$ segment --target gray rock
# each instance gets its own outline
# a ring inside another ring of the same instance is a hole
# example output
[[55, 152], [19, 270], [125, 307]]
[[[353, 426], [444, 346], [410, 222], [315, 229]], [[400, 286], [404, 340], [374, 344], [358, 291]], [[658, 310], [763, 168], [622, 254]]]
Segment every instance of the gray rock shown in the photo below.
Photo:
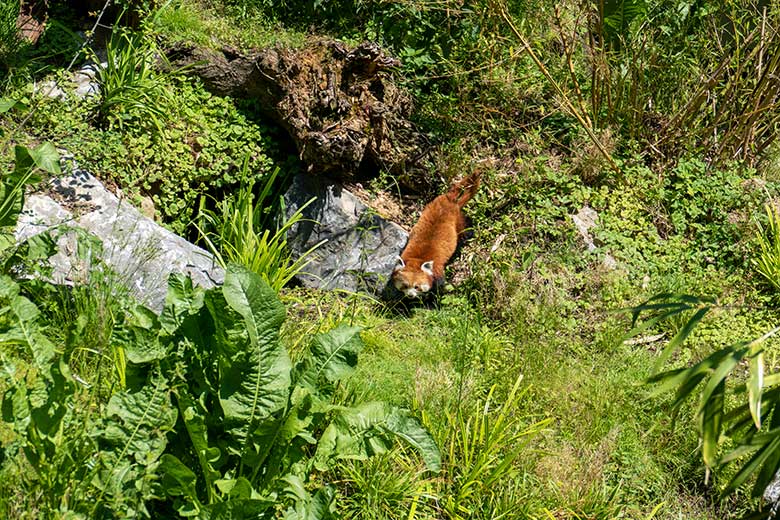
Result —
[[[167, 290], [167, 279], [170, 273], [183, 273], [191, 276], [195, 284], [209, 288], [224, 281], [224, 272], [214, 262], [210, 254], [145, 217], [128, 202], [119, 199], [111, 193], [91, 174], [74, 166], [72, 174], [53, 180], [47, 194], [37, 193], [27, 197], [15, 231], [17, 242], [40, 233], [49, 232], [57, 239], [58, 252], [50, 259], [53, 268], [52, 281], [61, 284], [71, 284], [87, 281], [98, 264], [105, 265], [115, 281], [127, 287], [136, 299], [158, 312], [162, 310]], [[88, 250], [90, 242], [79, 236], [85, 231], [102, 241], [102, 250], [96, 254]]]
[[97, 83], [96, 78], [98, 68], [103, 68], [107, 67], [107, 63], [93, 64], [95, 63], [88, 63], [74, 73], [73, 80], [75, 88], [74, 92], [75, 96], [81, 99], [94, 96], [98, 94], [100, 90], [99, 84]]
[[99, 85], [96, 80], [96, 75], [98, 68], [104, 68], [108, 65], [104, 63], [97, 64], [93, 63], [87, 63], [80, 69], [74, 72], [70, 80], [65, 82], [52, 80], [44, 82], [35, 88], [36, 92], [54, 99], [65, 100], [70, 93], [80, 99], [95, 96], [99, 93], [100, 89]]
[[593, 228], [598, 224], [598, 216], [597, 212], [588, 206], [584, 206], [579, 210], [577, 214], [571, 216], [577, 230], [583, 239], [588, 250], [589, 251], [595, 251], [597, 248], [589, 232]]
[[775, 518], [780, 508], [780, 471], [775, 474], [775, 475], [772, 481], [768, 484], [763, 493], [763, 497], [767, 504], [771, 504], [770, 511], [770, 515], [766, 518]]
[[306, 273], [297, 277], [304, 286], [327, 289], [338, 289], [363, 292], [376, 295], [383, 293], [397, 259], [408, 239], [408, 234], [399, 226], [379, 216], [343, 187], [321, 177], [299, 174], [294, 180], [292, 185], [285, 195], [288, 217], [313, 197], [318, 198], [304, 210], [305, 221], [292, 227], [287, 241], [296, 258], [315, 245], [325, 240], [310, 256], [311, 261], [305, 268]]

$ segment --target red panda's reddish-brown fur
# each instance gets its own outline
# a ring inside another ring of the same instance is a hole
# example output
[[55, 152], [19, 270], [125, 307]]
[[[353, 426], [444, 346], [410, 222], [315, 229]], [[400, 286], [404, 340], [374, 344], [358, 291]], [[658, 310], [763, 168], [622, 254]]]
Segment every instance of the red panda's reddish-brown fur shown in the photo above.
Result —
[[460, 237], [467, 226], [465, 217], [462, 211], [463, 206], [473, 197], [479, 187], [481, 171], [477, 171], [452, 186], [446, 193], [439, 196], [426, 205], [417, 224], [411, 230], [409, 240], [392, 275], [392, 280], [395, 287], [409, 297], [415, 297], [430, 290], [444, 281], [444, 268], [456, 249]]

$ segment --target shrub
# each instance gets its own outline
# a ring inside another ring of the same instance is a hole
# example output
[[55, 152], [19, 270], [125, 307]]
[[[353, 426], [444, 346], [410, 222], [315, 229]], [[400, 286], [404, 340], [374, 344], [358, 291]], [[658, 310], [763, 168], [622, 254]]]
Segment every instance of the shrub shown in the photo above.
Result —
[[672, 407], [675, 416], [686, 403], [692, 403], [695, 409], [693, 425], [699, 433], [702, 458], [707, 468], [707, 478], [712, 471], [717, 475], [726, 474], [728, 479], [721, 489], [722, 497], [733, 493], [752, 481], [752, 498], [760, 498], [780, 467], [780, 373], [767, 373], [764, 360], [767, 340], [779, 332], [780, 327], [775, 327], [753, 340], [737, 342], [717, 350], [691, 365], [662, 371], [705, 317], [713, 311], [725, 307], [713, 298], [679, 294], [659, 294], [632, 309], [634, 328], [629, 332], [629, 336], [638, 334], [667, 319], [683, 316], [687, 318], [660, 354], [648, 382], [655, 386], [654, 394], [675, 391]]
[[19, 55], [26, 45], [19, 32], [17, 24], [20, 12], [20, 4], [19, 0], [8, 0], [0, 4], [0, 80], [4, 80], [12, 68], [19, 60]]
[[[40, 107], [32, 114], [29, 125], [40, 138], [51, 140], [73, 154], [80, 165], [105, 181], [118, 185], [126, 196], [140, 206], [140, 196], [149, 196], [154, 204], [155, 218], [165, 223], [176, 233], [186, 235], [197, 211], [198, 201], [205, 192], [217, 198], [243, 182], [253, 184], [267, 178], [271, 171], [271, 156], [281, 157], [269, 127], [257, 122], [245, 107], [229, 98], [210, 95], [201, 84], [164, 76], [165, 88], [171, 91], [165, 97], [171, 101], [160, 131], [155, 124], [148, 127], [125, 124], [123, 132], [114, 126], [96, 129], [88, 123], [96, 108], [93, 101], [36, 99]], [[246, 168], [242, 174], [242, 161], [248, 156]]]
[[139, 305], [119, 319], [111, 338], [125, 351], [127, 387], [113, 394], [104, 408], [89, 389], [90, 382], [74, 378], [69, 369], [69, 349], [60, 352], [48, 337], [38, 309], [8, 276], [0, 279], [0, 347], [4, 388], [2, 419], [14, 436], [0, 453], [5, 472], [17, 464], [29, 464], [34, 471], [21, 475], [23, 484], [39, 497], [34, 506], [45, 515], [73, 513], [94, 517], [154, 518], [178, 513], [183, 516], [213, 517], [233, 513], [236, 517], [273, 518], [277, 511], [284, 511], [287, 518], [334, 518], [334, 489], [316, 477], [342, 459], [363, 459], [385, 451], [399, 440], [418, 451], [431, 471], [440, 470], [440, 455], [431, 437], [408, 412], [377, 401], [341, 407], [332, 401], [337, 384], [354, 370], [362, 345], [357, 328], [342, 326], [314, 338], [308, 351], [294, 366], [277, 337], [285, 311], [272, 289], [256, 275], [237, 266], [229, 266], [223, 287], [206, 291], [194, 287], [188, 278], [171, 276], [165, 308], [160, 316]]

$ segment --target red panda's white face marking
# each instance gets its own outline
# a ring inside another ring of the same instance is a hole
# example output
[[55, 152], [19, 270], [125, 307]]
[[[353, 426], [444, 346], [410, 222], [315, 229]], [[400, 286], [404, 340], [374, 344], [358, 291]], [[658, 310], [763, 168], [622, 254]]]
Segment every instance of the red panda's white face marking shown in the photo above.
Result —
[[393, 283], [397, 290], [401, 291], [404, 295], [410, 298], [414, 298], [430, 290], [432, 286], [433, 276], [433, 261], [424, 262], [417, 268], [411, 265], [406, 265], [400, 256], [392, 275]]

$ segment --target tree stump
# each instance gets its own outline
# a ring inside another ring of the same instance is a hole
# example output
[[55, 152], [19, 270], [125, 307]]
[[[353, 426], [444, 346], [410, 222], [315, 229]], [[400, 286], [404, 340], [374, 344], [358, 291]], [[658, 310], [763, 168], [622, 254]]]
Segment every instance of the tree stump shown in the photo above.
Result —
[[388, 55], [375, 43], [365, 42], [352, 49], [337, 41], [318, 38], [310, 41], [301, 49], [272, 48], [248, 54], [227, 47], [217, 51], [188, 44], [178, 44], [165, 51], [170, 65], [175, 68], [186, 67], [187, 73], [200, 77], [208, 90], [218, 95], [257, 99], [263, 111], [288, 132], [308, 170], [316, 174], [326, 174], [342, 180], [367, 177], [384, 170], [393, 174], [401, 185], [414, 190], [429, 187], [431, 178], [420, 163], [430, 147], [422, 134], [415, 129], [409, 118], [413, 108], [411, 96], [393, 82], [392, 69], [401, 65], [398, 60]]

